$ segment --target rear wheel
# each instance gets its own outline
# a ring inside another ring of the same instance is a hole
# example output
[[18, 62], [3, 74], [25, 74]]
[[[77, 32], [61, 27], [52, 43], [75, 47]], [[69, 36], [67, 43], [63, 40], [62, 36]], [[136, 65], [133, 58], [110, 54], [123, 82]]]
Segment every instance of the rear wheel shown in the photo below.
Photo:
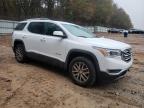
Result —
[[83, 57], [77, 57], [75, 58], [71, 61], [71, 62], [69, 66], [69, 70], [70, 74], [71, 77], [74, 82], [75, 83], [81, 86], [91, 86], [95, 83], [96, 79], [96, 73], [95, 68], [92, 62], [92, 61], [87, 58]]
[[15, 55], [16, 60], [21, 63], [25, 62], [27, 60], [25, 48], [23, 44], [20, 44], [16, 45], [14, 49]]

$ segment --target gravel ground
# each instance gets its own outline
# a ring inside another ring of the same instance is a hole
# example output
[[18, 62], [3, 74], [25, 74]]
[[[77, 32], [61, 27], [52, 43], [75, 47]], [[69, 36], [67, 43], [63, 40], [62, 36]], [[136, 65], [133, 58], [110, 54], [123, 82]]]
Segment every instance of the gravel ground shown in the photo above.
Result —
[[[11, 41], [10, 37], [6, 36], [0, 37], [0, 108], [144, 108], [144, 37], [137, 35], [130, 35], [128, 38], [124, 39], [121, 35], [117, 35], [105, 34], [109, 38], [122, 41], [131, 44], [133, 48], [134, 56], [134, 63], [130, 71], [126, 74], [124, 78], [112, 82], [107, 84], [98, 84], [91, 88], [83, 88], [76, 85], [72, 83], [68, 76], [67, 72], [64, 72], [63, 70], [50, 65], [32, 61], [23, 64], [17, 63], [15, 59], [14, 60], [14, 55], [10, 46], [10, 41]], [[104, 34], [99, 34], [100, 36]]]

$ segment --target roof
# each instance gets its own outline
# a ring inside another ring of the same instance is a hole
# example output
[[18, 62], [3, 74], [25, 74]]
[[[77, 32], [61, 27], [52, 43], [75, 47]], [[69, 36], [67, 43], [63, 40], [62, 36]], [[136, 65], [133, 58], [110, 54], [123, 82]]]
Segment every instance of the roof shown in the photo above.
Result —
[[51, 20], [48, 18], [30, 18], [32, 19], [27, 19], [27, 21], [30, 20]]
[[30, 19], [27, 19], [23, 21], [20, 22], [34, 21], [38, 22], [41, 21], [47, 22], [48, 21], [59, 23], [64, 24], [70, 24], [75, 25], [75, 24], [67, 22], [61, 21], [52, 20], [47, 18], [34, 18]]

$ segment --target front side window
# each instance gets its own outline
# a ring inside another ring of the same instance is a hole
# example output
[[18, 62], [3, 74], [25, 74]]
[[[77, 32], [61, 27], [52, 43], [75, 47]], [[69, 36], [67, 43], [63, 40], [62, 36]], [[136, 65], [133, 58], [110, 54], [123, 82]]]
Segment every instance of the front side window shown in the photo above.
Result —
[[55, 24], [47, 22], [45, 22], [45, 33], [46, 35], [50, 35], [53, 36], [53, 32], [56, 31], [62, 31], [62, 29], [58, 26]]
[[31, 22], [29, 25], [28, 30], [33, 33], [40, 34], [45, 34], [45, 33], [44, 29], [45, 31], [44, 26], [44, 22]]
[[18, 24], [15, 29], [15, 30], [19, 31], [23, 30], [25, 26], [27, 23], [18, 23]]
[[71, 24], [61, 24], [73, 35], [79, 37], [89, 38], [93, 38], [96, 36], [94, 34], [82, 27], [77, 25]]

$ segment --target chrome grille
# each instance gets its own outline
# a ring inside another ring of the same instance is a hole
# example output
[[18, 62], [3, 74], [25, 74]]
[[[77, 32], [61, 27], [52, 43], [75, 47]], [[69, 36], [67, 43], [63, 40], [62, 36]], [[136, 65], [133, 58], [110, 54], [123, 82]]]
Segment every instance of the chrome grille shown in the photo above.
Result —
[[121, 52], [121, 56], [123, 61], [127, 62], [131, 61], [132, 56], [132, 52], [131, 49], [127, 49]]

